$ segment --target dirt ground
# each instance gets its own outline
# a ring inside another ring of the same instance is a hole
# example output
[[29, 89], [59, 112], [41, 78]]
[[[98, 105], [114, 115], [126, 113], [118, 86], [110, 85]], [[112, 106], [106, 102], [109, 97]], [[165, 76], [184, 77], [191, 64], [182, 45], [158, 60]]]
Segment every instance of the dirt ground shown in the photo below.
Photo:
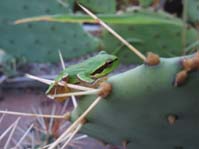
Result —
[[[43, 112], [41, 113], [50, 114], [52, 110], [52, 105], [56, 105], [56, 114], [60, 114], [60, 110], [62, 109], [63, 105], [64, 104], [56, 103], [45, 97], [44, 91], [38, 90], [29, 89], [25, 89], [4, 90], [1, 92], [0, 99], [1, 99], [0, 104], [0, 110], [16, 111], [19, 112], [33, 113], [33, 109], [37, 110], [39, 109]], [[110, 147], [109, 145], [105, 146], [97, 140], [91, 138], [88, 138], [84, 139], [78, 143], [77, 142], [73, 148], [80, 149], [109, 149]], [[17, 118], [17, 116], [7, 115], [6, 115], [3, 120], [0, 124], [0, 134], [2, 134]], [[30, 126], [30, 124], [37, 120], [36, 119], [32, 117], [27, 117], [23, 116], [25, 117], [21, 117], [21, 119], [19, 122], [19, 126], [25, 130]], [[16, 134], [14, 134], [14, 139], [15, 141], [19, 139], [21, 134], [19, 134], [21, 133], [16, 131]], [[2, 148], [1, 146], [5, 143], [1, 142], [0, 143], [0, 148]], [[71, 106], [70, 106], [65, 110], [69, 110]], [[13, 143], [11, 143], [10, 148], [12, 144]]]

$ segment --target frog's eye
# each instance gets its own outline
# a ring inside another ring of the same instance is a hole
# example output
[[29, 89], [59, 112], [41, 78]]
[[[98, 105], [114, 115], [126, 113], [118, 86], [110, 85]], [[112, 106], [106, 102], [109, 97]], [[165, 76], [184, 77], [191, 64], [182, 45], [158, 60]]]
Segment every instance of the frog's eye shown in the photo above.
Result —
[[100, 51], [99, 54], [107, 54], [107, 52], [105, 51]]
[[118, 60], [117, 59], [113, 60], [112, 59], [108, 59], [104, 65], [105, 68], [111, 67], [114, 62]]

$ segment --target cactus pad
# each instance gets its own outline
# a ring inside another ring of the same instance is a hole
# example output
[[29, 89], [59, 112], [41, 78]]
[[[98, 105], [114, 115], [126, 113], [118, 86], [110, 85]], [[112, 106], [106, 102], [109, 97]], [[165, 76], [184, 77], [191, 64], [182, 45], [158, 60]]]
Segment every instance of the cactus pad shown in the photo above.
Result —
[[[199, 85], [198, 72], [194, 71], [190, 72], [187, 79], [182, 86], [174, 87], [174, 81], [177, 73], [183, 69], [181, 62], [184, 57], [178, 57], [174, 58], [161, 58], [160, 64], [155, 66], [149, 66], [144, 64], [136, 68], [120, 74], [111, 77], [107, 80], [112, 84], [112, 93], [98, 104], [90, 113], [87, 117], [88, 122], [83, 127], [82, 132], [101, 140], [112, 144], [121, 145], [123, 141], [127, 141], [129, 143], [127, 147], [129, 149], [135, 148], [138, 149], [157, 149], [155, 148], [164, 149], [171, 149], [184, 148], [195, 149], [199, 147], [198, 139], [199, 133], [198, 131], [199, 127], [198, 122], [199, 112], [198, 108], [199, 104], [198, 99], [199, 98], [198, 89]], [[79, 106], [72, 112], [72, 122], [96, 99], [96, 96], [84, 96], [79, 102]]]
[[116, 10], [116, 0], [107, 0], [109, 1], [105, 0], [79, 0], [78, 2], [84, 5], [88, 8], [97, 13], [114, 13]]
[[[138, 49], [142, 52], [146, 54], [146, 52], [151, 51], [158, 54], [163, 57], [171, 57], [181, 55], [183, 51], [182, 35], [183, 23], [181, 20], [169, 15], [162, 12], [158, 13], [145, 11], [135, 12], [129, 16], [129, 21], [123, 21], [122, 18], [120, 22], [108, 23], [111, 27], [128, 41], [134, 45]], [[115, 54], [120, 57], [122, 62], [127, 63], [140, 63], [139, 59], [135, 55], [131, 54], [131, 51], [126, 49], [126, 47], [122, 45], [120, 41], [119, 41], [114, 37], [108, 33], [105, 29], [102, 38], [104, 44], [104, 48], [110, 52], [114, 49], [117, 49], [118, 54]], [[197, 31], [191, 27], [187, 29], [187, 34], [186, 38], [187, 42], [187, 46], [191, 45], [193, 42], [197, 41]], [[139, 39], [142, 42], [137, 42], [131, 39], [133, 38]]]
[[199, 22], [199, 0], [187, 0], [187, 11], [188, 19], [190, 22], [197, 23]]
[[12, 23], [17, 19], [35, 16], [35, 15], [48, 14], [71, 12], [70, 7], [68, 10], [57, 2], [53, 0], [41, 0], [43, 1], [35, 0], [28, 2], [25, 0], [4, 0], [0, 2], [0, 15], [1, 13], [0, 22], [0, 31], [1, 37], [0, 44], [0, 48], [5, 49], [7, 53], [13, 56], [18, 57], [25, 57], [28, 61], [41, 62], [54, 62], [59, 59], [57, 55], [58, 49], [61, 49], [64, 58], [68, 59], [80, 56], [89, 52], [96, 50], [99, 45], [98, 40], [87, 33], [82, 28], [81, 24], [73, 24], [51, 23], [31, 23], [27, 24], [15, 25]]

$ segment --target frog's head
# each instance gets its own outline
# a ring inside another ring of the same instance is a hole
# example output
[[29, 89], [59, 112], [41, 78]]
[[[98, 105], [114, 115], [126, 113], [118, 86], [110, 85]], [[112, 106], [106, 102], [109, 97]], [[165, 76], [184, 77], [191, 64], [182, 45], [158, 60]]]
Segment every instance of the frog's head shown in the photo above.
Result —
[[[100, 53], [94, 57], [93, 58], [92, 62], [94, 63], [95, 67], [93, 67], [93, 70], [91, 74], [93, 76], [91, 77], [98, 78], [108, 75], [111, 72], [116, 69], [119, 64], [118, 58], [116, 56], [108, 54], [108, 53], [104, 51], [100, 51], [102, 52], [98, 52]], [[93, 64], [89, 65], [92, 66], [93, 66]]]

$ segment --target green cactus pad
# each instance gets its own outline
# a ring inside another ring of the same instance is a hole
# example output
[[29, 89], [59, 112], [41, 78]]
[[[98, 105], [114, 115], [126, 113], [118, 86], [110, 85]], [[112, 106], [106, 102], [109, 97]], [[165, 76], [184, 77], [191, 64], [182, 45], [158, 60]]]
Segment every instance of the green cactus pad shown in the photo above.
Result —
[[[178, 56], [183, 54], [182, 31], [184, 25], [182, 21], [170, 15], [163, 12], [159, 12], [157, 13], [152, 11], [146, 10], [136, 10], [133, 12], [131, 12], [120, 15], [99, 15], [99, 17], [113, 28], [117, 32], [128, 41], [132, 44], [143, 53], [146, 54], [146, 52], [151, 51], [158, 54], [163, 57], [169, 57]], [[102, 45], [103, 49], [108, 51], [110, 53], [116, 54], [120, 58], [123, 63], [141, 63], [140, 59], [136, 56], [128, 49], [117, 39], [105, 29], [104, 29], [101, 37], [102, 41]], [[51, 15], [47, 16], [34, 17], [32, 21], [46, 21], [46, 19], [54, 22], [71, 23], [71, 22], [76, 23], [82, 23], [86, 22], [95, 23], [97, 22], [90, 17], [83, 15]], [[187, 30], [186, 39], [186, 43], [187, 43], [186, 47], [188, 47], [198, 40], [198, 32], [194, 28], [190, 27]]]
[[[199, 147], [198, 139], [199, 135], [198, 131], [199, 127], [198, 122], [199, 112], [198, 108], [199, 104], [198, 100], [199, 96], [198, 92], [199, 84], [198, 72], [191, 72], [182, 86], [178, 87], [174, 87], [173, 83], [176, 75], [182, 68], [181, 63], [182, 57], [178, 57], [176, 58], [161, 58], [161, 64], [154, 66], [149, 66], [144, 64], [126, 72], [111, 77], [107, 80], [112, 84], [112, 91], [110, 95], [104, 99], [102, 99], [98, 105], [91, 111], [87, 117], [88, 123], [86, 123], [81, 131], [91, 136], [109, 143], [117, 145], [121, 145], [124, 140], [129, 141], [128, 149], [136, 148], [137, 149], [177, 149], [177, 147], [195, 149]], [[96, 96], [86, 96], [81, 98], [77, 108], [72, 113], [72, 122], [96, 99]], [[167, 117], [172, 114], [176, 114], [177, 118], [176, 122], [172, 125], [168, 123]]]
[[26, 17], [31, 17], [37, 15], [45, 14], [49, 14], [71, 12], [70, 7], [67, 9], [54, 0], [34, 0], [30, 1], [22, 0], [2, 0], [0, 3], [0, 15], [1, 13], [0, 22], [0, 35], [1, 33], [0, 42], [0, 48], [4, 49], [8, 53], [13, 56], [18, 57], [22, 57], [26, 58], [30, 62], [54, 62], [59, 59], [58, 54], [58, 50], [61, 49], [64, 59], [70, 59], [76, 57], [82, 56], [82, 55], [95, 50], [98, 48], [99, 44], [98, 40], [87, 33], [83, 29], [81, 24], [74, 24], [52, 23], [32, 23], [17, 25], [13, 24], [16, 19], [20, 19]]
[[193, 23], [198, 23], [199, 21], [199, 0], [187, 0], [187, 10], [188, 20]]
[[[180, 56], [183, 52], [182, 34], [183, 24], [181, 20], [167, 14], [163, 13], [158, 13], [146, 11], [142, 11], [140, 12], [134, 12], [131, 16], [131, 21], [121, 22], [114, 23], [109, 23], [110, 26], [123, 37], [132, 44], [143, 53], [145, 54], [149, 51], [156, 53], [163, 57], [167, 57]], [[103, 34], [102, 38], [104, 45], [104, 49], [112, 53], [113, 49], [117, 49], [114, 54], [118, 55], [123, 63], [141, 63], [137, 56], [133, 55], [131, 51], [124, 46], [120, 41], [111, 35], [108, 31], [104, 30], [104, 34]], [[193, 28], [191, 27], [187, 29], [186, 40], [187, 46], [191, 45], [193, 42], [197, 41], [198, 32]], [[141, 40], [141, 42], [137, 42], [133, 40], [133, 38]]]
[[78, 0], [79, 3], [85, 6], [93, 11], [97, 13], [115, 13], [116, 11], [116, 0], [107, 0], [109, 1], [105, 0]]

